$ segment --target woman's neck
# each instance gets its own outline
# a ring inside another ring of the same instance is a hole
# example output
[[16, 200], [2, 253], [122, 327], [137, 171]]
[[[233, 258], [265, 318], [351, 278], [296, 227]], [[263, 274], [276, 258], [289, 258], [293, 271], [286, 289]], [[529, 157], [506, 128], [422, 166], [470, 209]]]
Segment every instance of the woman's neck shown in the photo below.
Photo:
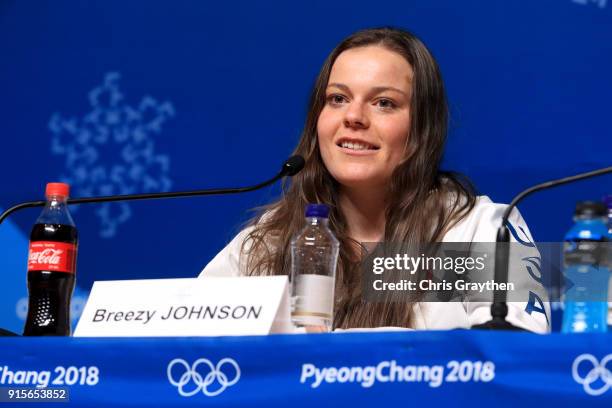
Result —
[[358, 189], [341, 188], [339, 196], [339, 206], [345, 218], [349, 236], [359, 242], [378, 242], [383, 240], [385, 231], [385, 212], [386, 204], [385, 193], [383, 190], [377, 191], [370, 189], [356, 190]]

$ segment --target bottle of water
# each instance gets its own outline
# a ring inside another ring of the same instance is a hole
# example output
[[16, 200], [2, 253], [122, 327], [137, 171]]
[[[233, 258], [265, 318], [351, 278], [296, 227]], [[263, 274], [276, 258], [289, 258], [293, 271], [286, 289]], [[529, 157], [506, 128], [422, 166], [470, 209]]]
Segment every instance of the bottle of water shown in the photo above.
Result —
[[564, 270], [565, 286], [564, 313], [562, 327], [562, 332], [566, 333], [589, 332], [607, 332], [607, 315], [608, 283], [610, 274], [606, 257], [606, 252], [608, 243], [607, 208], [603, 203], [591, 202], [582, 202], [577, 205], [574, 218], [575, 224], [565, 236], [564, 253]]
[[329, 228], [328, 223], [329, 208], [325, 205], [317, 204], [309, 204], [305, 210], [306, 225], [291, 241], [291, 289], [292, 321], [296, 327], [312, 327], [319, 331], [330, 331], [333, 326], [334, 291], [336, 270], [339, 248], [339, 242]]

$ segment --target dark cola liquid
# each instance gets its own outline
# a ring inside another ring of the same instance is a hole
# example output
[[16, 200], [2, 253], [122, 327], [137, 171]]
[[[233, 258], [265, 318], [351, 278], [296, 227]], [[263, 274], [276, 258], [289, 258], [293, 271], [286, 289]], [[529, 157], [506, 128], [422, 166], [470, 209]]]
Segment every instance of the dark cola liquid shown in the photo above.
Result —
[[[28, 270], [27, 278], [29, 297], [28, 313], [23, 335], [28, 336], [69, 336], [71, 332], [70, 321], [70, 303], [75, 284], [75, 273], [71, 273], [42, 270]], [[52, 224], [37, 224], [33, 227], [30, 237], [30, 241], [50, 241], [70, 243], [76, 244], [78, 239], [76, 228], [68, 225]]]

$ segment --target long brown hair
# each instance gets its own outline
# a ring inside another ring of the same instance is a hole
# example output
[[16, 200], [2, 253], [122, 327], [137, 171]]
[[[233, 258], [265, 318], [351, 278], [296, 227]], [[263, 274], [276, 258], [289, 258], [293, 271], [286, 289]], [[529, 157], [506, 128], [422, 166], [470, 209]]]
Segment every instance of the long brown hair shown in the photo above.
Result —
[[302, 155], [306, 161], [304, 169], [294, 177], [289, 185], [284, 185], [282, 198], [262, 208], [261, 214], [252, 221], [252, 229], [243, 243], [241, 256], [246, 256], [246, 273], [250, 275], [289, 275], [291, 266], [290, 245], [291, 238], [304, 227], [304, 207], [309, 203], [323, 203], [330, 206], [329, 226], [341, 243], [337, 270], [334, 326], [342, 328], [359, 327], [399, 326], [412, 326], [411, 304], [395, 302], [368, 303], [361, 298], [361, 279], [356, 255], [359, 244], [347, 235], [346, 219], [338, 207], [338, 183], [331, 177], [322, 160], [317, 140], [317, 121], [325, 103], [325, 92], [332, 67], [336, 59], [343, 51], [353, 48], [375, 45], [384, 47], [404, 57], [414, 70], [413, 91], [410, 109], [412, 119], [410, 133], [407, 139], [406, 156], [395, 169], [391, 178], [386, 207], [385, 241], [415, 243], [435, 242], [441, 240], [446, 231], [465, 216], [474, 207], [475, 197], [471, 184], [454, 173], [444, 172], [439, 169], [447, 134], [448, 113], [443, 83], [437, 63], [422, 42], [409, 32], [394, 28], [378, 28], [359, 31], [342, 41], [327, 58], [317, 78], [311, 94], [305, 125], [294, 154]]

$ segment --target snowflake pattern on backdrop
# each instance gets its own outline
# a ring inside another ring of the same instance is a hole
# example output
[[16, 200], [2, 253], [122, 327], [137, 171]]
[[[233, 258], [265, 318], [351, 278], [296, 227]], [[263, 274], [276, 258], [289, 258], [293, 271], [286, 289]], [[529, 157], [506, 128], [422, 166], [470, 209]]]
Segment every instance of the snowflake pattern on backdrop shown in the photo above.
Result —
[[599, 6], [599, 8], [605, 8], [607, 4], [607, 0], [573, 0], [573, 2], [578, 4], [585, 5], [590, 5], [588, 4], [594, 5], [592, 4]]
[[[65, 156], [65, 172], [61, 176], [61, 180], [71, 185], [71, 195], [81, 197], [168, 191], [173, 183], [169, 177], [170, 159], [167, 155], [156, 153], [155, 148], [154, 136], [159, 135], [165, 122], [176, 114], [171, 102], [160, 102], [149, 96], [144, 96], [136, 107], [124, 103], [124, 96], [118, 86], [120, 74], [115, 72], [105, 74], [104, 83], [89, 92], [90, 111], [81, 118], [71, 117], [66, 118], [57, 113], [53, 113], [48, 126], [52, 133], [51, 146], [52, 154]], [[101, 237], [108, 238], [115, 236], [119, 225], [126, 222], [131, 216], [131, 210], [128, 202], [95, 203], [95, 213], [101, 224], [99, 232]]]

